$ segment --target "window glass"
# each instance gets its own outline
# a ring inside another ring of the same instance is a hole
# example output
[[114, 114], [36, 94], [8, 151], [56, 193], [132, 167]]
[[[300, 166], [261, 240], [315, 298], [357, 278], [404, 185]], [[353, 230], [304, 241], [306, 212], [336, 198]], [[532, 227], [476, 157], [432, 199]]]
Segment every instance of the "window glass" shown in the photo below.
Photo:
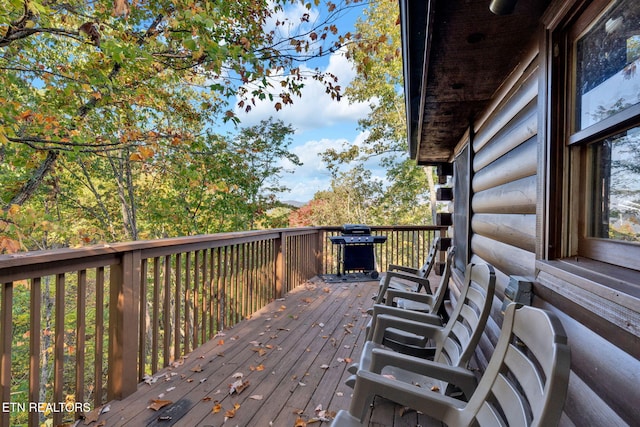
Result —
[[601, 141], [588, 146], [588, 161], [590, 165], [591, 177], [589, 181], [591, 198], [591, 207], [588, 211], [588, 219], [587, 230], [590, 237], [640, 242], [640, 127], [636, 127]]
[[589, 29], [577, 39], [575, 47], [576, 59], [575, 115], [574, 131], [580, 131], [640, 102], [640, 0], [621, 0], [613, 3]]

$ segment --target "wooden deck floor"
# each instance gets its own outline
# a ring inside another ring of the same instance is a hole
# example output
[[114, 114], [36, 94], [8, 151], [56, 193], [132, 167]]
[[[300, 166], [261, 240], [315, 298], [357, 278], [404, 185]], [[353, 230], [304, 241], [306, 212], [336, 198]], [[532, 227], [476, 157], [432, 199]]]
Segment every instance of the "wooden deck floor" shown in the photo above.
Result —
[[[329, 413], [348, 408], [352, 390], [344, 385], [350, 360], [358, 358], [364, 337], [364, 329], [368, 319], [366, 311], [373, 303], [371, 296], [377, 290], [377, 282], [342, 283], [330, 284], [317, 279], [292, 291], [284, 298], [274, 302], [233, 328], [194, 351], [177, 364], [156, 374], [152, 384], [140, 384], [138, 391], [124, 400], [109, 403], [109, 411], [100, 415], [98, 422], [108, 427], [123, 426], [281, 426], [286, 427], [303, 426], [322, 415], [321, 410]], [[371, 426], [413, 426], [430, 424], [420, 414], [404, 410], [391, 402], [378, 400], [368, 420]], [[230, 385], [239, 381], [247, 386], [239, 393], [230, 393]], [[150, 409], [153, 401], [171, 401], [159, 410]]]

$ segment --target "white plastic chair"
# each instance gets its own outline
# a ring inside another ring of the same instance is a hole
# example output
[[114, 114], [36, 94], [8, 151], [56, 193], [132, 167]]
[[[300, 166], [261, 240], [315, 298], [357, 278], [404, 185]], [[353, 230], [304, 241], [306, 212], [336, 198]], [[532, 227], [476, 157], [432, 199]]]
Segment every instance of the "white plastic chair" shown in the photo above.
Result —
[[[338, 427], [361, 426], [374, 396], [380, 396], [423, 413], [443, 422], [450, 427], [484, 426], [491, 427], [497, 426], [542, 427], [558, 425], [566, 398], [570, 368], [570, 353], [566, 334], [558, 318], [552, 313], [532, 307], [510, 304], [506, 310], [500, 336], [488, 366], [467, 402], [383, 376], [375, 370], [362, 370], [358, 372], [353, 396], [349, 411], [340, 410], [331, 426]], [[458, 370], [441, 365], [432, 370], [426, 368], [421, 372], [451, 383]]]

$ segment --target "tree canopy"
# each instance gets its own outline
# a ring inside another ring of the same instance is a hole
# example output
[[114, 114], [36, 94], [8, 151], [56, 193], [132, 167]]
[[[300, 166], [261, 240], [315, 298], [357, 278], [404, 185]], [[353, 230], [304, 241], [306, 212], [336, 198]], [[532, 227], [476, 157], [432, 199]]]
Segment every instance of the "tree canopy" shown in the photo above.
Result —
[[[214, 131], [223, 121], [239, 123], [233, 111], [236, 106], [248, 111], [256, 102], [267, 100], [273, 104], [274, 112], [295, 101], [307, 78], [324, 82], [328, 96], [339, 97], [341, 89], [336, 77], [300, 64], [328, 54], [351, 42], [351, 33], [342, 34], [335, 23], [361, 0], [325, 1], [274, 0], [202, 1], [185, 0], [113, 1], [74, 0], [62, 3], [39, 0], [0, 0], [0, 133], [0, 197], [2, 205], [0, 251], [13, 251], [22, 248], [49, 246], [40, 239], [27, 243], [20, 236], [20, 228], [32, 223], [29, 238], [36, 239], [38, 229], [50, 241], [53, 225], [73, 215], [56, 204], [64, 200], [74, 209], [91, 212], [92, 224], [84, 224], [82, 232], [65, 227], [76, 239], [94, 241], [89, 235], [99, 234], [101, 238], [141, 238], [140, 226], [162, 212], [169, 218], [181, 208], [180, 218], [192, 218], [195, 210], [201, 213], [203, 200], [185, 190], [168, 187], [168, 181], [192, 187], [199, 178], [206, 191], [227, 197], [247, 183], [246, 169], [232, 170], [239, 165], [238, 148]], [[144, 207], [137, 191], [152, 191], [161, 199], [182, 192], [187, 206], [167, 206], [157, 202]], [[181, 230], [165, 230], [167, 234], [202, 230], [184, 219]], [[284, 124], [271, 123], [281, 134], [290, 132]], [[82, 220], [72, 224], [81, 228]], [[234, 209], [231, 202], [224, 209]]]
[[[375, 224], [428, 223], [433, 220], [435, 209], [435, 199], [432, 169], [419, 166], [408, 157], [405, 108], [403, 92], [403, 79], [398, 5], [396, 1], [383, 0], [368, 3], [368, 7], [356, 24], [357, 43], [348, 45], [347, 51], [357, 70], [357, 76], [344, 91], [350, 101], [369, 102], [371, 110], [369, 114], [359, 122], [361, 129], [368, 131], [366, 140], [361, 146], [349, 145], [340, 150], [327, 150], [322, 156], [333, 174], [334, 180], [333, 190], [339, 192], [340, 182], [346, 176], [355, 174], [363, 181], [371, 178], [359, 171], [364, 163], [376, 157], [387, 172], [387, 185], [379, 189], [380, 193], [371, 192], [369, 197], [377, 200], [370, 205], [367, 216]], [[327, 194], [318, 194], [309, 210], [319, 211], [327, 198]], [[309, 218], [319, 219], [317, 213], [309, 213]], [[345, 173], [344, 168], [354, 168]], [[335, 201], [345, 200], [339, 197]], [[343, 205], [341, 211], [346, 211]]]

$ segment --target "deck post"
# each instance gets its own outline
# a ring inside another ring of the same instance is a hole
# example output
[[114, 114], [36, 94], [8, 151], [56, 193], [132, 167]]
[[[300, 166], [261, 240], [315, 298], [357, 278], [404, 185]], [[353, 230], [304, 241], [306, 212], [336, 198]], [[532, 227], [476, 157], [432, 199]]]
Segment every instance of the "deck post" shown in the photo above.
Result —
[[140, 279], [141, 257], [140, 251], [123, 252], [120, 264], [111, 266], [109, 334], [108, 400], [120, 400], [136, 391], [139, 376], [137, 370], [138, 365], [137, 356], [139, 352], [138, 345], [140, 298]]

